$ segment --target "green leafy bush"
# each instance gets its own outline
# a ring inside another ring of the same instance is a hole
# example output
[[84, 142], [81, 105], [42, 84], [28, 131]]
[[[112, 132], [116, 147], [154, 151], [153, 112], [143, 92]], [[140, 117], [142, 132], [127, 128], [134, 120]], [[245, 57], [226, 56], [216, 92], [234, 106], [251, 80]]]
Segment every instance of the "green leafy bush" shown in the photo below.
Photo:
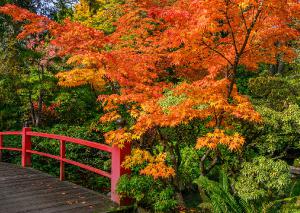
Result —
[[291, 163], [295, 157], [289, 156], [295, 150], [299, 151], [300, 147], [299, 145], [300, 135], [299, 131], [300, 125], [299, 121], [300, 111], [299, 105], [300, 101], [300, 85], [299, 76], [292, 73], [288, 73], [284, 76], [266, 76], [266, 75], [251, 79], [249, 82], [249, 88], [252, 101], [257, 111], [261, 114], [263, 121], [263, 125], [255, 126], [250, 127], [252, 134], [246, 134], [254, 152], [259, 152], [258, 155], [265, 155], [270, 157], [285, 158], [290, 158]]
[[285, 161], [279, 160], [273, 160], [263, 156], [252, 159], [254, 160], [250, 162], [245, 162], [242, 164], [242, 168], [235, 184], [235, 187], [238, 195], [243, 199], [247, 201], [255, 201], [263, 202], [267, 200], [271, 201], [285, 196], [289, 189], [291, 185], [291, 180], [289, 171], [289, 167]]
[[145, 176], [135, 175], [131, 176], [125, 175], [120, 178], [118, 185], [117, 191], [121, 196], [125, 197], [129, 197], [133, 198], [137, 206], [142, 206], [156, 212], [172, 212], [175, 208], [177, 206], [177, 202], [174, 197], [175, 193], [172, 187], [158, 179], [156, 180], [149, 176]]
[[181, 149], [181, 155], [182, 159], [181, 163], [179, 167], [179, 173], [181, 177], [181, 181], [182, 187], [183, 189], [190, 188], [192, 184], [193, 180], [200, 176], [200, 171], [199, 164], [200, 158], [199, 151], [198, 151], [192, 147], [185, 147]]

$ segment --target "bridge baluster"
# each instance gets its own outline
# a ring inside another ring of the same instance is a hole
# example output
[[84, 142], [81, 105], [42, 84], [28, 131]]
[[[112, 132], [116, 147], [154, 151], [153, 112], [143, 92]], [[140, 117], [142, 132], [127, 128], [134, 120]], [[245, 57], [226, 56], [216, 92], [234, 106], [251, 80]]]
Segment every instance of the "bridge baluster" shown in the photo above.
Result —
[[31, 131], [31, 129], [27, 127], [24, 127], [22, 131], [22, 167], [32, 166], [31, 165], [31, 153], [28, 153], [27, 150], [31, 150], [31, 136], [27, 134], [27, 133]]
[[64, 140], [60, 140], [60, 179], [62, 182], [65, 178], [65, 164], [63, 160], [65, 157], [65, 153], [66, 149], [65, 142]]

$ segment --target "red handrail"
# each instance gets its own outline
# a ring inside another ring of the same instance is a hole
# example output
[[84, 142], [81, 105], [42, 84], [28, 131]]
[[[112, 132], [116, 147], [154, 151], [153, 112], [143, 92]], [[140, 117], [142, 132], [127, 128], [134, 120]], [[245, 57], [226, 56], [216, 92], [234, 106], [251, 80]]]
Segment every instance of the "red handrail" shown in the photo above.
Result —
[[[119, 179], [121, 175], [129, 172], [120, 166], [126, 155], [130, 154], [130, 146], [124, 147], [122, 150], [117, 147], [112, 147], [102, 144], [81, 139], [58, 135], [38, 132], [34, 132], [29, 128], [24, 128], [20, 131], [0, 132], [0, 162], [2, 157], [2, 150], [14, 151], [18, 151], [22, 153], [22, 166], [24, 167], [31, 166], [31, 154], [34, 154], [54, 159], [60, 161], [60, 180], [64, 181], [65, 173], [65, 163], [71, 164], [100, 175], [111, 179], [111, 200], [119, 204], [123, 204], [123, 202], [117, 194], [116, 191], [116, 186]], [[111, 173], [106, 172], [88, 165], [75, 161], [66, 158], [66, 143], [72, 143], [82, 145], [88, 147], [93, 148], [111, 153], [112, 162], [111, 169]], [[59, 156], [37, 151], [31, 149], [31, 137], [40, 137], [58, 140], [60, 143], [60, 154]], [[3, 146], [3, 137], [6, 135], [22, 135], [22, 148], [6, 147]]]
[[22, 132], [20, 131], [9, 131], [5, 132], [0, 132], [0, 135], [22, 135]]
[[60, 140], [77, 144], [93, 148], [101, 150], [108, 152], [112, 152], [112, 147], [102, 144], [81, 139], [75, 138], [59, 135], [45, 133], [35, 132], [30, 131], [30, 132], [27, 133], [27, 135], [33, 136], [46, 138]]

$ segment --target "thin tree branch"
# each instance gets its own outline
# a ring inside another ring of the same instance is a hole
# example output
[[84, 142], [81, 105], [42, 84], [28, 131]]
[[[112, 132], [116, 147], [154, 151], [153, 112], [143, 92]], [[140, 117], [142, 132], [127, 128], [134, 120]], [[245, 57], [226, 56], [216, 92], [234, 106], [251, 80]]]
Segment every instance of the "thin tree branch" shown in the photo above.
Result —
[[206, 159], [208, 156], [212, 151], [211, 149], [208, 149], [202, 157], [200, 161], [201, 176], [202, 175], [203, 177], [206, 173], [206, 171], [204, 163]]
[[232, 37], [233, 41], [233, 45], [236, 53], [237, 55], [238, 52], [236, 40], [232, 26], [230, 22], [230, 20], [228, 14], [228, 5], [227, 3], [226, 8], [225, 15], [227, 23], [230, 29], [230, 33]]
[[264, 1], [261, 1], [256, 14], [249, 28], [248, 29], [245, 39], [242, 46], [240, 50], [236, 55], [235, 60], [233, 66], [233, 75], [234, 75], [229, 86], [228, 91], [228, 98], [232, 97], [231, 96], [232, 90], [233, 90], [233, 86], [235, 82], [235, 78], [237, 67], [238, 66], [241, 55], [243, 54], [249, 39], [252, 31], [262, 11], [262, 8]]
[[233, 63], [223, 54], [217, 50], [213, 48], [209, 45], [202, 39], [203, 44], [211, 50], [215, 52], [225, 59], [232, 67], [233, 65]]
[[245, 18], [244, 13], [241, 7], [239, 7], [239, 8], [241, 12], [242, 19], [247, 33], [248, 29], [247, 23]]
[[212, 162], [206, 170], [206, 173], [209, 173], [214, 167], [217, 163], [218, 161], [218, 155], [216, 155]]
[[262, 11], [263, 2], [265, 1], [262, 1], [259, 6], [256, 14], [255, 15], [255, 16], [249, 28], [248, 28], [246, 36], [243, 44], [237, 56], [238, 56], [238, 58], [242, 55], [244, 51], [250, 37], [250, 35]]

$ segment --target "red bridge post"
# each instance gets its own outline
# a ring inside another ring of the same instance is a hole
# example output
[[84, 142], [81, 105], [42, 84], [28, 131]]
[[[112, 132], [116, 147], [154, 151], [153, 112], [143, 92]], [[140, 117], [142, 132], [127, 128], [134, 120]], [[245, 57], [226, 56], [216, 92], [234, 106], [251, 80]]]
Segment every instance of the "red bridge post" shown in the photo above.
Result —
[[27, 132], [31, 131], [31, 129], [27, 127], [24, 127], [22, 131], [22, 167], [32, 166], [31, 165], [31, 153], [26, 152], [26, 150], [31, 150], [31, 136], [27, 135]]
[[66, 151], [66, 144], [64, 140], [60, 140], [60, 179], [62, 182], [65, 178], [65, 164], [63, 160], [65, 159], [66, 153], [65, 155]]
[[117, 193], [116, 191], [117, 185], [119, 179], [123, 174], [127, 174], [131, 172], [121, 166], [123, 161], [124, 161], [126, 156], [129, 155], [130, 155], [131, 149], [131, 147], [128, 143], [127, 146], [126, 146], [121, 149], [116, 146], [113, 146], [112, 149], [112, 156], [111, 175], [111, 200], [119, 204], [120, 205], [124, 205], [128, 204], [129, 201], [126, 199], [121, 199]]

